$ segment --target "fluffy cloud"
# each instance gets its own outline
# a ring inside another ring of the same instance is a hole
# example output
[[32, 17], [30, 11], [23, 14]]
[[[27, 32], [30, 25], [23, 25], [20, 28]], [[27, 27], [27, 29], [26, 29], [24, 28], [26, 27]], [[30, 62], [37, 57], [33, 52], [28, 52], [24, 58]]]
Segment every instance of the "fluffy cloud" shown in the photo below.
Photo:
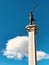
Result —
[[[3, 55], [7, 57], [7, 58], [14, 59], [21, 59], [25, 56], [28, 57], [28, 37], [26, 36], [18, 36], [14, 38], [7, 41], [5, 51], [4, 49]], [[49, 54], [46, 53], [42, 51], [37, 51], [37, 59], [38, 61], [44, 59], [49, 59]]]
[[37, 59], [38, 61], [44, 59], [49, 59], [49, 54], [48, 54], [43, 51], [37, 51]]
[[28, 48], [28, 37], [26, 36], [21, 36], [23, 37], [20, 36], [16, 36], [18, 37], [8, 40], [8, 41], [6, 45], [6, 48], [3, 54], [4, 55], [8, 58], [12, 58], [10, 59], [15, 58], [22, 59], [23, 57], [28, 55], [28, 50], [27, 52]]

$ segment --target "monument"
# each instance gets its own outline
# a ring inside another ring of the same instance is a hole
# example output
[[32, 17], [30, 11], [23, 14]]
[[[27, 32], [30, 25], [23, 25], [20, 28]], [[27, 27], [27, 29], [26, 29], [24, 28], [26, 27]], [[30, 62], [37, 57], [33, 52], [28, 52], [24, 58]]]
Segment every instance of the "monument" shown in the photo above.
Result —
[[34, 23], [34, 20], [32, 12], [30, 12], [30, 18], [29, 16], [30, 20], [29, 26], [28, 24], [26, 27], [26, 28], [28, 32], [29, 39], [28, 44], [28, 65], [36, 65], [37, 64], [36, 61], [36, 35], [37, 27]]

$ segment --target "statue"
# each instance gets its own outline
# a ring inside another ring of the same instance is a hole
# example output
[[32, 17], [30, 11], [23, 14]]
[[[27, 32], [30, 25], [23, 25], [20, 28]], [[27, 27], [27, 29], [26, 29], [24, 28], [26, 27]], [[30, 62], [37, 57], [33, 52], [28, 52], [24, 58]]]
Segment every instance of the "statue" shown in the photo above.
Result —
[[34, 5], [33, 8], [30, 13], [30, 25], [31, 25], [34, 23], [32, 22], [36, 20], [33, 18], [32, 10], [33, 12], [35, 8], [35, 7]]
[[32, 12], [30, 12], [30, 25], [32, 25], [34, 20]]

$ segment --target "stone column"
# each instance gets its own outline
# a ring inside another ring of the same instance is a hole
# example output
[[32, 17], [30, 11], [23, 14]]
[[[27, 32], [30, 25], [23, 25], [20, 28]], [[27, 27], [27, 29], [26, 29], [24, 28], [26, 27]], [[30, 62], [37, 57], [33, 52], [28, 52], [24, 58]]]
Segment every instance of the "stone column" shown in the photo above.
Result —
[[28, 48], [28, 65], [36, 65], [36, 47], [35, 42], [36, 30], [37, 29], [36, 25], [32, 24], [34, 25], [27, 25], [26, 28], [28, 32], [29, 37]]

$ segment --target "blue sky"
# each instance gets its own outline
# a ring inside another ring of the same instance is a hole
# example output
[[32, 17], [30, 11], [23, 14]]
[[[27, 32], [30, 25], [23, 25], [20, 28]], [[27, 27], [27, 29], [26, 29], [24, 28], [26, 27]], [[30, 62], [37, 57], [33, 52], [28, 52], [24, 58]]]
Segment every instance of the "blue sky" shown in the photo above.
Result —
[[[23, 65], [21, 64], [26, 65], [28, 65], [28, 58], [24, 56], [23, 59], [19, 60], [20, 59], [12, 59], [8, 58], [2, 54], [4, 53], [2, 52], [1, 51], [4, 51], [6, 48], [7, 41], [14, 38], [18, 36], [28, 36], [28, 34], [25, 27], [26, 27], [27, 24], [29, 24], [29, 16], [30, 10], [33, 8], [34, 4], [36, 8], [35, 9], [33, 13], [34, 14], [34, 18], [36, 19], [35, 23], [38, 27], [38, 31], [36, 37], [36, 47], [39, 52], [40, 50], [46, 53], [47, 54], [49, 54], [49, 0], [0, 0], [0, 61], [0, 65]], [[49, 65], [49, 59], [43, 59], [45, 60], [41, 60], [36, 63], [39, 65], [44, 65], [42, 64], [46, 65]]]

